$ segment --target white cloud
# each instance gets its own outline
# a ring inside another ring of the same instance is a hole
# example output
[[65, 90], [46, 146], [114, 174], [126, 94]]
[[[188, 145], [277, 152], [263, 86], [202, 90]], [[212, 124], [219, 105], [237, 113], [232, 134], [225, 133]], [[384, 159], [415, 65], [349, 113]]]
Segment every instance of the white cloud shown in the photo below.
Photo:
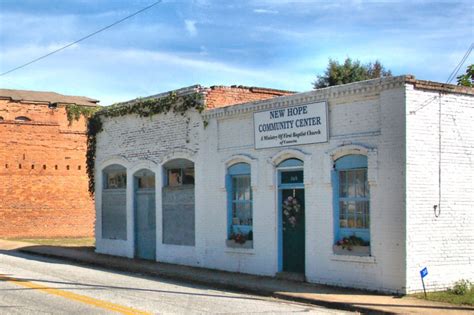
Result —
[[254, 9], [253, 12], [259, 14], [278, 14], [279, 12], [277, 10], [263, 9]]
[[196, 36], [197, 34], [196, 21], [192, 20], [185, 20], [185, 27], [190, 36]]

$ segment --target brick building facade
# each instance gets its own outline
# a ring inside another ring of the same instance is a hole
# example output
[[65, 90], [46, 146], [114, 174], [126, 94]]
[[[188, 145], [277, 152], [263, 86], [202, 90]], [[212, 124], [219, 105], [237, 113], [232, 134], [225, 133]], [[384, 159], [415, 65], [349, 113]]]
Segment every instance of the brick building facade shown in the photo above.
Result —
[[98, 101], [85, 97], [67, 96], [49, 92], [42, 92], [0, 89], [0, 237], [77, 237], [92, 236], [95, 216], [93, 208], [93, 200], [89, 194], [85, 163], [86, 137], [85, 132], [86, 126], [83, 118], [70, 124], [67, 118], [65, 105], [72, 104], [87, 106], [97, 106]]

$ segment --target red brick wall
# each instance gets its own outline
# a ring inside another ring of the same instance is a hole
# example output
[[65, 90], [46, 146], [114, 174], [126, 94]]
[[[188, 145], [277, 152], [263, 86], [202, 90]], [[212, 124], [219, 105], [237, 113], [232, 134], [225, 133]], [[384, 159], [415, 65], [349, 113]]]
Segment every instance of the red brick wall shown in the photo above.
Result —
[[[85, 133], [85, 123], [83, 119], [69, 127], [64, 107], [49, 109], [47, 105], [18, 103], [0, 100], [0, 131], [0, 237], [50, 237], [67, 236], [71, 237], [84, 236], [92, 237], [95, 215], [93, 201], [88, 192], [88, 181], [85, 164], [86, 137]], [[31, 118], [32, 122], [14, 122], [17, 116], [25, 116]]]
[[229, 87], [223, 86], [214, 86], [206, 90], [206, 105], [208, 109], [222, 107], [260, 100], [268, 99], [280, 96], [294, 94], [294, 92], [271, 89], [253, 87], [233, 86]]

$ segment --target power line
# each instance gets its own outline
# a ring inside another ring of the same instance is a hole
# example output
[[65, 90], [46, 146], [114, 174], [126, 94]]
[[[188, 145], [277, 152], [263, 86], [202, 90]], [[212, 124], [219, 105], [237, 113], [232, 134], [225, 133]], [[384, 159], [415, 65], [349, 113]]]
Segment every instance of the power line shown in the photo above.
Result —
[[[447, 80], [446, 83], [450, 83], [456, 76], [459, 70], [462, 66], [466, 60], [468, 58], [474, 47], [474, 43], [471, 43], [470, 47], [468, 49], [463, 57], [456, 67], [455, 67], [450, 75]], [[431, 104], [434, 100], [439, 99], [441, 99], [441, 95], [437, 96], [435, 96], [431, 98], [426, 100], [423, 104], [413, 111], [410, 111], [410, 114], [415, 114], [420, 110], [426, 107]]]
[[470, 47], [468, 49], [462, 59], [452, 72], [448, 78], [446, 82], [447, 83], [451, 83], [451, 82], [456, 76], [459, 70], [472, 51], [474, 47], [474, 43], [471, 43]]
[[19, 66], [9, 70], [0, 74], [0, 76], [3, 76], [17, 70], [25, 67], [38, 61], [48, 57], [71, 46], [87, 39], [112, 27], [120, 23], [141, 13], [149, 9], [162, 2], [162, 0], [159, 0], [148, 6], [144, 8], [139, 10], [134, 13], [123, 18], [92, 33], [77, 40], [62, 47], [37, 58]]

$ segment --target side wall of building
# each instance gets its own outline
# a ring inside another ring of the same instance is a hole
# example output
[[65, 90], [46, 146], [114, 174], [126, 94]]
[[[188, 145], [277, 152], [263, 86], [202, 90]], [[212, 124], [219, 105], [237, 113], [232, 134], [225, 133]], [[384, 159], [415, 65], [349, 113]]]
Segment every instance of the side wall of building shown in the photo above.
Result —
[[407, 99], [407, 111], [406, 115], [407, 127], [407, 250], [407, 291], [412, 292], [422, 290], [419, 270], [428, 267], [428, 275], [424, 280], [429, 290], [442, 289], [451, 286], [456, 281], [462, 279], [474, 280], [474, 186], [474, 95], [446, 93], [415, 88], [412, 84], [408, 84], [406, 89]]
[[[0, 121], [0, 220], [0, 237], [62, 237], [93, 236], [94, 215], [92, 198], [88, 194], [88, 180], [85, 170], [85, 154], [86, 148], [85, 123], [83, 119], [69, 126], [64, 107], [50, 109], [47, 104], [19, 103], [0, 99], [0, 116], [4, 119]], [[14, 119], [21, 116], [28, 117], [32, 121], [18, 121]]]

